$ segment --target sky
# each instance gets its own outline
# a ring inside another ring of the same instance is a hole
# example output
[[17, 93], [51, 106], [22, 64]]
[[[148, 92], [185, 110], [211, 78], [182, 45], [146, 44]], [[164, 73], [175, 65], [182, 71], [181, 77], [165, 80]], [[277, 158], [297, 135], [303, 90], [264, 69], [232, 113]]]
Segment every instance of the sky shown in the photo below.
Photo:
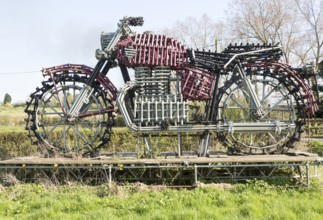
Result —
[[[69, 63], [83, 64], [94, 67], [97, 61], [95, 57], [95, 50], [100, 47], [100, 35], [102, 31], [111, 32], [116, 30], [118, 21], [125, 16], [143, 16], [145, 21], [143, 27], [132, 29], [138, 33], [149, 30], [157, 33], [168, 27], [172, 27], [177, 21], [183, 21], [188, 17], [200, 18], [204, 14], [208, 15], [213, 21], [220, 21], [225, 19], [225, 12], [228, 8], [229, 0], [216, 1], [212, 0], [188, 0], [184, 1], [166, 0], [124, 0], [120, 1], [96, 0], [57, 0], [53, 1], [37, 0], [0, 0], [0, 102], [2, 102], [6, 92], [10, 94], [14, 103], [27, 101], [30, 94], [35, 91], [35, 87], [40, 87], [43, 80], [41, 69], [47, 67]], [[112, 71], [107, 74], [118, 89], [123, 85], [119, 71]]]

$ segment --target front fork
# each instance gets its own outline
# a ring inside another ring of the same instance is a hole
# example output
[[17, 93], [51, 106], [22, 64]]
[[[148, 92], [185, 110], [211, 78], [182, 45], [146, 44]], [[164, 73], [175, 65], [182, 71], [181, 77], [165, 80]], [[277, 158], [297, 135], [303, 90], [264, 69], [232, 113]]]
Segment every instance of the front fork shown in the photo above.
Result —
[[114, 61], [106, 59], [103, 59], [99, 60], [94, 69], [80, 93], [73, 103], [70, 109], [66, 112], [66, 116], [69, 121], [74, 121], [79, 115], [83, 108], [85, 108], [88, 103], [91, 96], [94, 90], [94, 83], [95, 83], [98, 76], [100, 74], [106, 75], [111, 67], [113, 66], [114, 62]]
[[265, 114], [264, 109], [263, 111], [262, 105], [255, 90], [252, 85], [250, 78], [250, 77], [247, 76], [240, 63], [239, 62], [236, 66], [236, 68], [240, 77], [241, 77], [242, 82], [247, 94], [245, 94], [246, 96], [249, 95], [250, 103], [251, 106], [250, 107], [252, 111], [252, 116], [256, 118], [257, 119], [262, 118]]
[[[90, 98], [94, 90], [94, 85], [96, 82], [97, 77], [100, 75], [107, 75], [108, 71], [115, 65], [115, 61], [114, 60], [106, 59], [103, 59], [99, 60], [96, 66], [87, 81], [80, 93], [73, 103], [70, 109], [66, 112], [66, 116], [69, 121], [73, 121], [76, 119], [75, 118], [79, 117], [80, 113], [86, 106], [89, 102], [89, 98]], [[122, 76], [123, 78], [125, 83], [131, 80], [127, 69], [124, 64], [119, 64], [120, 70], [121, 68]]]
[[72, 121], [79, 116], [80, 111], [84, 105], [88, 104], [89, 103], [89, 99], [92, 94], [94, 90], [95, 89], [87, 85], [84, 85], [84, 86], [80, 93], [69, 110], [68, 109], [67, 116], [68, 120]]

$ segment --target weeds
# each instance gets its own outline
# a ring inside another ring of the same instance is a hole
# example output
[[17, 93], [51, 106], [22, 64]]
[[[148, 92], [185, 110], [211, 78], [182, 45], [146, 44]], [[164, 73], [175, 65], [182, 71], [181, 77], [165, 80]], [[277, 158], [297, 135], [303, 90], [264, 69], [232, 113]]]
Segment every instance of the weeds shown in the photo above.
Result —
[[20, 184], [4, 188], [0, 193], [0, 218], [35, 219], [148, 219], [320, 219], [323, 215], [323, 196], [318, 191], [305, 188], [285, 188], [271, 184], [267, 182], [254, 180], [247, 183], [234, 185], [228, 189], [204, 186], [193, 190], [174, 190], [165, 188], [157, 190], [153, 187], [142, 184], [127, 184], [122, 186], [113, 184], [111, 188], [105, 184], [98, 187], [85, 186], [81, 185], [61, 186], [54, 188], [47, 188], [41, 184]]
[[26, 156], [38, 154], [37, 151], [37, 146], [31, 144], [30, 140], [27, 136], [27, 132], [25, 131], [2, 131], [4, 132], [0, 132], [0, 159], [9, 159], [7, 158]]
[[323, 156], [323, 142], [321, 141], [316, 141], [318, 140], [310, 142], [308, 146], [310, 151], [310, 152], [318, 154], [319, 156]]

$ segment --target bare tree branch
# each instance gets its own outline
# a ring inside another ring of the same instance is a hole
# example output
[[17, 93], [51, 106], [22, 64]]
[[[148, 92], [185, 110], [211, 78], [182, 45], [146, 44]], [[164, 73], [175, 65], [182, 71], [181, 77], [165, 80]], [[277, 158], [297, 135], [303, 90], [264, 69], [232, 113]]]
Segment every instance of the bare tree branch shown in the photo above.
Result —
[[179, 40], [189, 47], [207, 50], [214, 50], [215, 38], [224, 38], [224, 25], [220, 22], [213, 22], [210, 17], [204, 14], [201, 18], [197, 19], [198, 18], [189, 17], [182, 21], [177, 21], [174, 26], [170, 29], [164, 29], [164, 33], [175, 38]]
[[280, 1], [282, 0], [273, 0], [269, 1], [265, 0], [256, 0], [252, 1], [246, 0], [233, 0], [233, 8], [234, 13], [228, 18], [232, 34], [238, 36], [246, 36], [261, 42], [264, 43], [271, 43], [275, 44], [279, 42], [282, 46], [285, 54], [284, 59], [285, 62], [289, 62], [291, 58], [293, 45], [297, 41], [294, 39], [298, 36], [292, 34], [298, 31], [298, 17], [295, 11], [295, 7], [292, 3], [292, 0]]
[[306, 51], [312, 51], [312, 54], [308, 54], [313, 58], [314, 62], [316, 68], [322, 57], [323, 53], [322, 49], [323, 45], [323, 18], [322, 14], [323, 6], [323, 2], [318, 0], [306, 0], [308, 1], [300, 0], [294, 0], [298, 8], [300, 13], [305, 20], [304, 22], [308, 29], [307, 31], [311, 33], [306, 35], [306, 39], [304, 39], [304, 41], [313, 42], [310, 46], [310, 48]]

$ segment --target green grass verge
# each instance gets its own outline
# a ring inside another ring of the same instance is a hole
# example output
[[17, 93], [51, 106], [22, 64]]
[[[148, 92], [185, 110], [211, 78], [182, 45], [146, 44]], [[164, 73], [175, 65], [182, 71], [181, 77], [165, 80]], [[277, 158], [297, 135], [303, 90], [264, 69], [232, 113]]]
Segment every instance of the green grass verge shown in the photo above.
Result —
[[290, 189], [284, 186], [280, 187], [270, 185], [262, 181], [253, 181], [247, 184], [234, 186], [229, 189], [222, 189], [215, 186], [199, 188], [195, 190], [150, 189], [146, 186], [134, 187], [129, 185], [122, 188], [115, 186], [111, 188], [104, 185], [98, 187], [82, 186], [54, 186], [47, 188], [43, 185], [31, 184], [18, 185], [9, 187], [3, 187], [0, 193], [0, 219], [116, 219], [233, 219], [323, 219], [323, 200], [322, 189], [316, 183], [315, 187]]

